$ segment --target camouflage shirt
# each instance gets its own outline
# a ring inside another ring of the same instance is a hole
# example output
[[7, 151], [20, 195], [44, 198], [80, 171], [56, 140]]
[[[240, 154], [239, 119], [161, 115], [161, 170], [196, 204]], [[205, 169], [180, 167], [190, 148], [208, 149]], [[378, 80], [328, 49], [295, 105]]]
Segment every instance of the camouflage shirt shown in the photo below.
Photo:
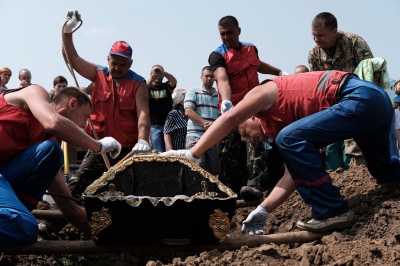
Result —
[[365, 59], [373, 58], [373, 55], [367, 43], [364, 39], [357, 35], [349, 32], [337, 31], [337, 36], [335, 52], [334, 51], [333, 57], [329, 56], [325, 49], [320, 48], [317, 46], [310, 50], [309, 54], [308, 59], [309, 66], [311, 71], [338, 70], [349, 72], [353, 73], [356, 68], [361, 61]]

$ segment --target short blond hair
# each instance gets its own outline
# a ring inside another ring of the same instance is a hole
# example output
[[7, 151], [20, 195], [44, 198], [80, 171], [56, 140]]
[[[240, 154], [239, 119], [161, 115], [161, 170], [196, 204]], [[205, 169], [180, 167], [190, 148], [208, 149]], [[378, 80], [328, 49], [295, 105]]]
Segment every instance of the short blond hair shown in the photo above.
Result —
[[78, 103], [78, 106], [83, 106], [81, 105], [89, 104], [92, 110], [92, 108], [93, 108], [91, 100], [89, 96], [85, 93], [79, 89], [75, 87], [67, 87], [63, 89], [59, 92], [60, 93], [55, 94], [54, 98], [51, 99], [51, 102], [54, 102], [55, 104], [59, 104], [65, 100], [66, 99], [76, 98]]

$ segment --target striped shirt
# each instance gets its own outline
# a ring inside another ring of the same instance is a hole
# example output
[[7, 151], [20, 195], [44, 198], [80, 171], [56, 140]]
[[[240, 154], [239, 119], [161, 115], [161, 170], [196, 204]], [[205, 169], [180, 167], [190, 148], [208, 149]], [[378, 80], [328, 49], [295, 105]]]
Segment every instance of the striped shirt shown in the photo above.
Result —
[[169, 134], [171, 135], [172, 145], [174, 150], [183, 149], [187, 148], [186, 147], [186, 139], [187, 123], [188, 119], [181, 111], [177, 109], [172, 109], [174, 110], [170, 111], [166, 119], [164, 126], [164, 134]]
[[[184, 106], [185, 109], [190, 108], [194, 110], [199, 116], [208, 122], [212, 122], [216, 120], [219, 116], [218, 103], [218, 91], [215, 89], [214, 93], [211, 96], [210, 92], [202, 88], [193, 88], [188, 90], [185, 97]], [[191, 136], [200, 137], [204, 134], [205, 130], [203, 127], [195, 123], [189, 119], [187, 126], [187, 136]]]

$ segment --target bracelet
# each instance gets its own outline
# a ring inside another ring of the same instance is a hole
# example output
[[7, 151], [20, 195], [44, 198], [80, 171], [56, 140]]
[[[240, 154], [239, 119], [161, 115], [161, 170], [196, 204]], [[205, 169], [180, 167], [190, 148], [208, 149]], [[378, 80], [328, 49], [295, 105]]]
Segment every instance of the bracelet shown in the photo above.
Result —
[[199, 159], [200, 157], [201, 156], [197, 156], [193, 154], [192, 153], [192, 157], [196, 159]]

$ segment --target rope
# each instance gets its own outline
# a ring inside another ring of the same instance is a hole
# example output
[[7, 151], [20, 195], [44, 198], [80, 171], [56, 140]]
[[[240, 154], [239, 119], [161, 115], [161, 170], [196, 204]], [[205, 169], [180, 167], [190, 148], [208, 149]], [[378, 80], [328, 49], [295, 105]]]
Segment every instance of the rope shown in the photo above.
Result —
[[[79, 88], [79, 85], [77, 80], [73, 69], [71, 65], [70, 66], [70, 61], [68, 53], [66, 51], [64, 44], [64, 42], [62, 42], [62, 52], [64, 60], [68, 69], [73, 77], [77, 87]], [[79, 20], [80, 24], [74, 29], [72, 33], [73, 33], [79, 29], [82, 26], [83, 22], [80, 18]], [[62, 26], [62, 33], [63, 35], [63, 30], [65, 25], [68, 23], [69, 19], [66, 19], [66, 20]]]
[[[64, 44], [64, 42], [62, 42], [62, 52], [65, 63], [70, 72], [74, 79], [77, 87], [79, 88], [80, 87], [77, 80], [73, 69], [70, 63], [70, 59], [68, 54], [66, 51]], [[105, 153], [101, 153], [103, 159], [108, 170], [111, 166], [107, 156]], [[96, 132], [92, 121], [90, 117], [89, 116], [89, 120], [92, 131], [94, 136], [96, 140], [99, 140], [98, 136]], [[79, 29], [82, 26], [83, 22], [79, 17], [79, 25], [74, 29], [72, 33], [73, 33]], [[66, 20], [62, 26], [62, 33], [63, 35], [63, 30], [65, 25], [66, 25], [69, 20], [70, 19], [66, 19]]]

